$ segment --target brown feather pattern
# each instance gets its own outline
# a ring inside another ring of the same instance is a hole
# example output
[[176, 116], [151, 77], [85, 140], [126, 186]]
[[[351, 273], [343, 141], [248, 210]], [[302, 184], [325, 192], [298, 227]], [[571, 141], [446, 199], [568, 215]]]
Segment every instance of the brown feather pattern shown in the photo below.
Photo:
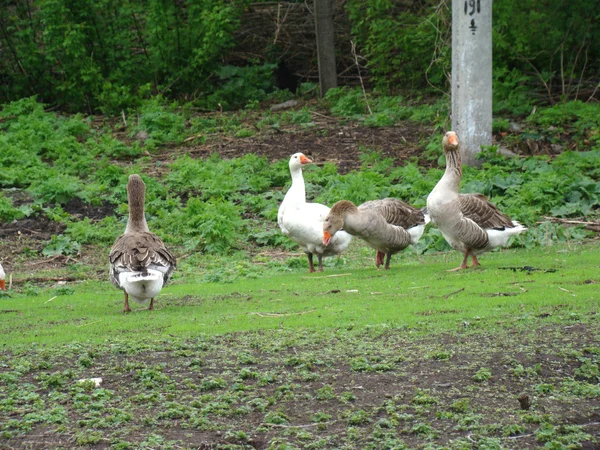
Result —
[[459, 199], [460, 209], [464, 216], [472, 220], [483, 229], [492, 229], [503, 230], [506, 228], [513, 228], [514, 226], [511, 219], [497, 208], [497, 206], [490, 202], [487, 197], [482, 194], [477, 193], [475, 194], [460, 194]]
[[115, 286], [120, 287], [118, 277], [118, 273], [124, 270], [140, 272], [144, 272], [151, 266], [165, 267], [164, 280], [165, 284], [169, 281], [170, 277], [176, 266], [176, 259], [166, 248], [162, 240], [157, 236], [150, 232], [137, 232], [135, 233], [127, 233], [118, 237], [111, 250], [109, 257], [111, 268], [110, 274], [111, 280]]
[[381, 214], [389, 224], [395, 225], [407, 229], [417, 225], [425, 224], [423, 212], [419, 209], [413, 207], [396, 198], [384, 198], [384, 199], [368, 201], [360, 205], [357, 209], [364, 210], [374, 210]]

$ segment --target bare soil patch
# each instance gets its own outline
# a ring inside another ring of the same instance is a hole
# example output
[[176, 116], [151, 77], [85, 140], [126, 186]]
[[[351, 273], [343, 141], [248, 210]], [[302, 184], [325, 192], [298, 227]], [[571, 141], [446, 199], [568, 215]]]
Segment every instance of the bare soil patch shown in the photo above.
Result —
[[[60, 425], [39, 423], [28, 431], [21, 430], [25, 415], [36, 407], [24, 400], [7, 414], [14, 432], [9, 438], [0, 438], [0, 447], [38, 449], [66, 446], [73, 448], [108, 448], [118, 442], [136, 446], [160, 436], [158, 448], [218, 449], [222, 448], [265, 449], [289, 443], [299, 448], [421, 448], [430, 442], [440, 446], [463, 441], [463, 448], [481, 448], [494, 442], [507, 449], [541, 448], [546, 442], [578, 442], [585, 449], [599, 448], [595, 438], [600, 438], [600, 411], [593, 383], [572, 381], [584, 358], [597, 351], [597, 325], [576, 324], [568, 327], [538, 321], [531, 328], [505, 329], [493, 334], [464, 332], [413, 338], [410, 333], [392, 329], [384, 333], [335, 333], [324, 339], [299, 333], [273, 331], [223, 336], [204, 341], [167, 341], [144, 351], [121, 344], [70, 352], [20, 355], [32, 364], [18, 383], [33, 385], [47, 409], [64, 408], [68, 414]], [[76, 378], [103, 377], [101, 388], [77, 389]], [[489, 371], [488, 379], [475, 380], [474, 375], [483, 367]], [[12, 386], [12, 397], [20, 398]], [[526, 405], [518, 399], [528, 397]]]

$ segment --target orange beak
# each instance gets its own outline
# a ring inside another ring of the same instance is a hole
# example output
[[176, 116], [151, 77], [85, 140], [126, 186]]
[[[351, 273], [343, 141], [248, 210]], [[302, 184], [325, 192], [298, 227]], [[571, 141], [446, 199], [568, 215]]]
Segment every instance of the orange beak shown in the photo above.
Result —
[[301, 164], [308, 164], [312, 163], [312, 160], [301, 154], [300, 159]]
[[6, 290], [5, 285], [5, 280], [3, 279], [1, 280], [0, 281], [0, 290], [6, 291], [4, 290]]
[[329, 232], [325, 231], [323, 231], [323, 245], [328, 246], [331, 241], [333, 237]]
[[455, 132], [451, 132], [449, 135], [448, 139], [448, 143], [453, 146], [459, 145], [458, 144], [458, 138]]

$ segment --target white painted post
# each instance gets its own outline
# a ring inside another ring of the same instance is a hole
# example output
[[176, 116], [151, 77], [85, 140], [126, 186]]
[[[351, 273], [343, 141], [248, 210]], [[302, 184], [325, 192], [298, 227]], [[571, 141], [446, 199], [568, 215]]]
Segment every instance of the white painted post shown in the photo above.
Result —
[[452, 127], [457, 133], [461, 143], [463, 162], [468, 165], [479, 165], [480, 161], [475, 158], [483, 146], [492, 145], [492, 0], [452, 0]]

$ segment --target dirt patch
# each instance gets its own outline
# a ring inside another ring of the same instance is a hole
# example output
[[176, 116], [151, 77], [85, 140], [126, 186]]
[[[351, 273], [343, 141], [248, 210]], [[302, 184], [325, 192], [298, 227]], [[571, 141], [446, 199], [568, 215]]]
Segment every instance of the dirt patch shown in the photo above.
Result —
[[362, 163], [361, 156], [366, 149], [377, 150], [386, 158], [392, 158], [397, 165], [403, 165], [410, 159], [416, 159], [421, 165], [430, 166], [431, 162], [423, 157], [423, 141], [427, 136], [427, 132], [422, 125], [418, 125], [407, 122], [400, 126], [372, 128], [356, 125], [343, 125], [335, 120], [310, 129], [289, 129], [281, 131], [270, 131], [255, 137], [240, 139], [230, 138], [191, 147], [186, 151], [196, 157], [206, 157], [215, 152], [224, 158], [234, 158], [249, 154], [254, 154], [266, 157], [271, 161], [287, 159], [294, 153], [301, 152], [310, 157], [318, 164], [330, 162], [336, 165], [340, 173], [345, 174], [352, 170], [360, 169]]
[[[444, 447], [463, 440], [463, 448], [488, 448], [493, 442], [507, 449], [539, 448], [547, 442], [580, 444], [582, 448], [596, 448], [600, 430], [597, 386], [592, 382], [572, 380], [582, 365], [581, 354], [589, 359], [597, 350], [597, 326], [580, 324], [567, 329], [560, 325], [541, 325], [538, 321], [529, 328], [499, 330], [493, 334], [451, 334], [419, 337], [394, 329], [381, 334], [336, 332], [325, 338], [285, 330], [221, 336], [208, 340], [161, 340], [159, 344], [108, 343], [103, 347], [77, 347], [73, 354], [47, 350], [19, 355], [19, 365], [0, 367], [6, 381], [17, 378], [20, 382], [7, 384], [0, 398], [8, 395], [17, 407], [1, 410], [0, 446], [35, 449], [54, 448], [58, 446], [104, 448], [121, 443], [123, 448], [223, 448], [266, 449], [288, 444], [292, 448], [421, 448], [429, 443]], [[76, 379], [102, 377], [101, 387], [78, 387]], [[484, 368], [489, 375], [475, 378]], [[0, 357], [14, 358], [5, 352]]]

